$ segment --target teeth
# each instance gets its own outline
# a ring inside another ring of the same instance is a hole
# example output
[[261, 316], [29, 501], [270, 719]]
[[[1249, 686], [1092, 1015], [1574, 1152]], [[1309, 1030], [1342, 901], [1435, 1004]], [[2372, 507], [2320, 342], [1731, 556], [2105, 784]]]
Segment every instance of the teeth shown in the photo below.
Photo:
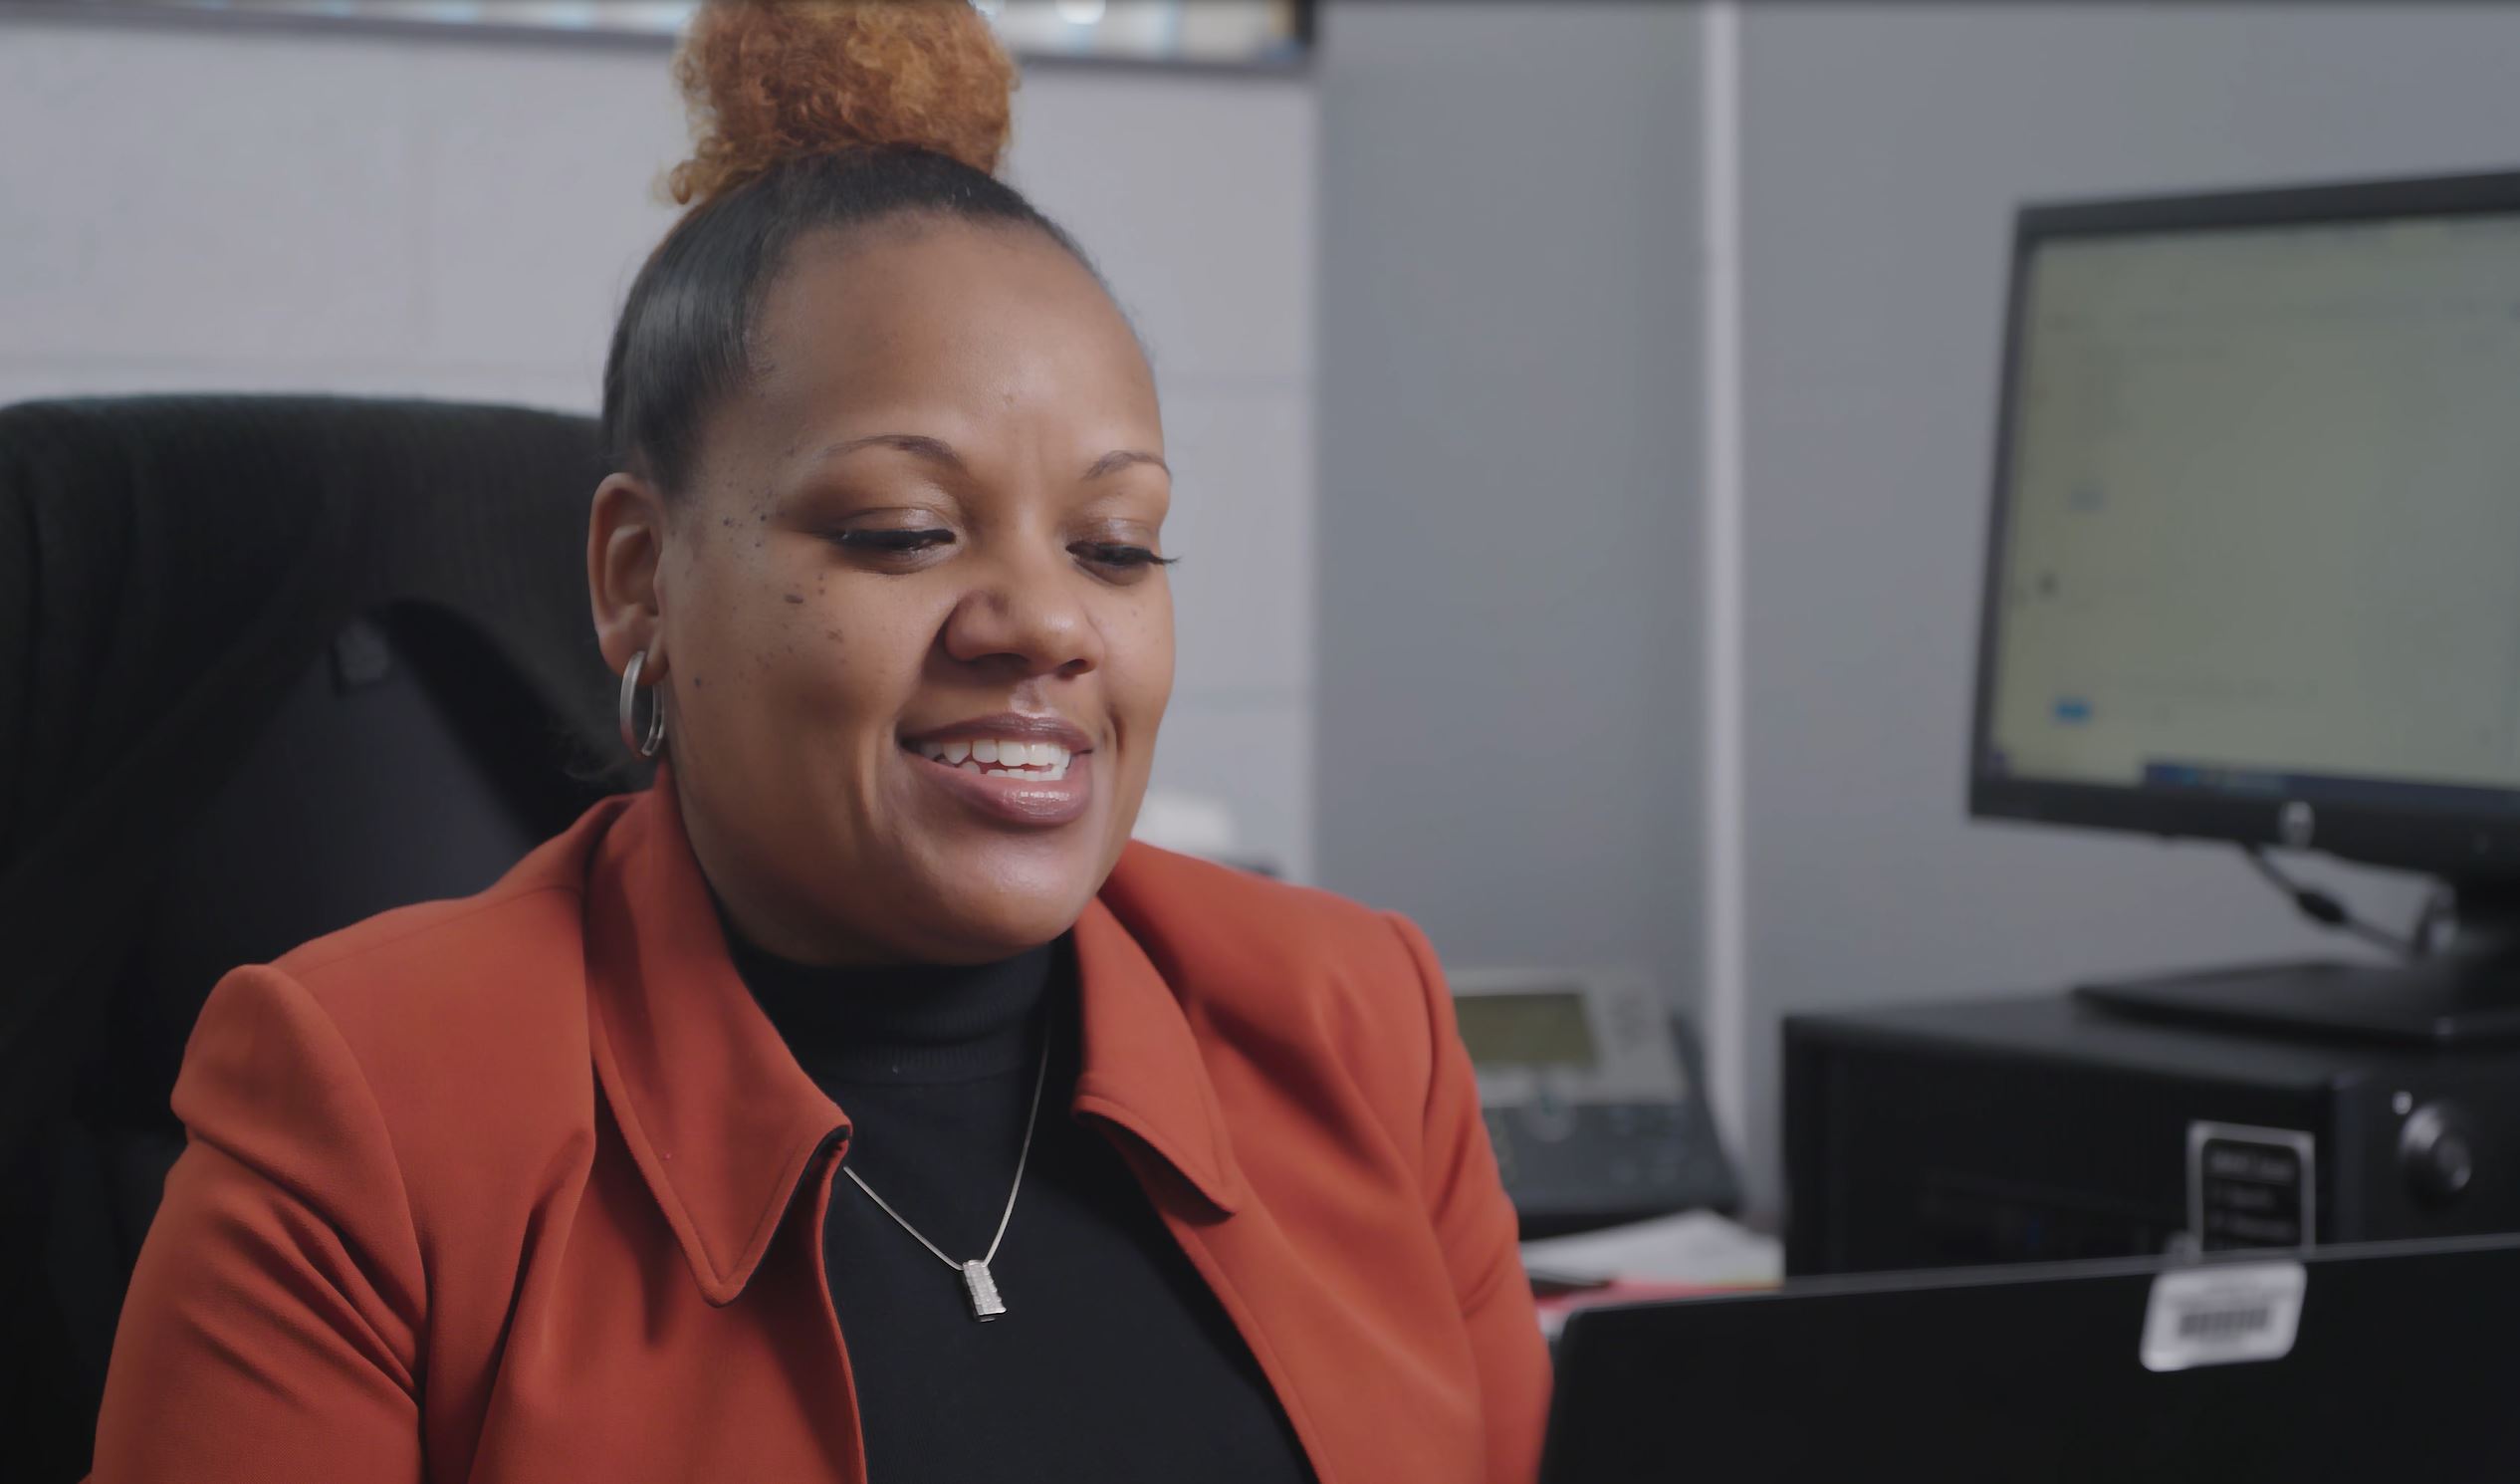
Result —
[[919, 742], [915, 750], [930, 760], [971, 772], [1015, 773], [1020, 776], [1047, 781], [1063, 780], [1072, 762], [1072, 754], [1058, 743], [983, 738]]

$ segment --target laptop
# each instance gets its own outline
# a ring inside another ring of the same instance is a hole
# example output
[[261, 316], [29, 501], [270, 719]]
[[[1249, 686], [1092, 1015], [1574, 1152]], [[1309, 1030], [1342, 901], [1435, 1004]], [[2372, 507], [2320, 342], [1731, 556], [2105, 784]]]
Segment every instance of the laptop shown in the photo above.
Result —
[[1541, 1476], [1543, 1484], [1871, 1479], [2120, 1481], [2520, 1481], [2520, 1235], [2319, 1248], [1800, 1280], [1766, 1293], [1585, 1310], [1570, 1316], [1556, 1351], [1556, 1387]]

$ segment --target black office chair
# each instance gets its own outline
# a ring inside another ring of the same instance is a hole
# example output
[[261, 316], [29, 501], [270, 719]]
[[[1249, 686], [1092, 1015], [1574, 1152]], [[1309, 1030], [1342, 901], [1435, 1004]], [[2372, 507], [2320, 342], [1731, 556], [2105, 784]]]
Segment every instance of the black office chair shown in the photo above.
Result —
[[603, 471], [595, 428], [584, 418], [489, 406], [281, 397], [158, 397], [31, 403], [0, 409], [0, 1472], [21, 1480], [75, 1479], [85, 1469], [120, 1296], [183, 1134], [166, 1104], [193, 1019], [220, 974], [393, 905], [478, 890], [600, 795], [643, 781], [618, 763], [610, 684], [587, 621], [582, 559], [587, 501]]

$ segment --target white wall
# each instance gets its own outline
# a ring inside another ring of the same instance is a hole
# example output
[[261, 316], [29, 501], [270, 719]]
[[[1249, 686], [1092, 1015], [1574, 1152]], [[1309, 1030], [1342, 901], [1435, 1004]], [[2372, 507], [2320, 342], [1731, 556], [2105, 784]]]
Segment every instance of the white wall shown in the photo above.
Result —
[[[219, 389], [429, 394], [593, 411], [610, 320], [639, 261], [673, 218], [652, 187], [686, 142], [662, 44], [472, 38], [0, 16], [0, 401], [69, 393]], [[1181, 679], [1159, 750], [1157, 785], [1209, 791], [1233, 803], [1249, 844], [1303, 875], [1311, 857], [1313, 100], [1307, 80], [1038, 68], [1020, 91], [1012, 178], [1094, 253], [1155, 352], [1175, 471]]]
[[[1755, 1197], [1772, 1206], [1776, 1185], [1775, 1017], [1784, 1010], [2050, 989], [2076, 976], [2341, 947], [2305, 926], [2225, 849], [2163, 846], [2093, 833], [1966, 825], [1963, 778], [2009, 213], [2017, 200], [2513, 166], [2520, 157], [2520, 11], [2508, 7], [2321, 4], [2205, 7], [1795, 5], [1741, 6], [1746, 593], [1744, 740], [1747, 1033], [1740, 1048]], [[2394, 916], [2412, 907], [2403, 882], [2330, 870], [2364, 906]]]

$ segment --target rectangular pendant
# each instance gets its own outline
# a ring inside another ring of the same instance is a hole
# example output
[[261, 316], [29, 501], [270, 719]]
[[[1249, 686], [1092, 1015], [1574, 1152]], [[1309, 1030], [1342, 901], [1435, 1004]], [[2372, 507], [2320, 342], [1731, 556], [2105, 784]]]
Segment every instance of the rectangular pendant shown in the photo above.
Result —
[[962, 1271], [976, 1320], [986, 1322], [1007, 1313], [991, 1271], [983, 1260], [973, 1259], [962, 1264]]

